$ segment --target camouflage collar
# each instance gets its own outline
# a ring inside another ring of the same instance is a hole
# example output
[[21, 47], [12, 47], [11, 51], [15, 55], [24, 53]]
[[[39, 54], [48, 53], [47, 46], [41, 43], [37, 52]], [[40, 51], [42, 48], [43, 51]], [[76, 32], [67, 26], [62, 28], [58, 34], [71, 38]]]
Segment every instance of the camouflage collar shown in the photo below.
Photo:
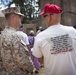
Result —
[[16, 29], [12, 27], [8, 26], [6, 26], [5, 29], [10, 29], [16, 31]]

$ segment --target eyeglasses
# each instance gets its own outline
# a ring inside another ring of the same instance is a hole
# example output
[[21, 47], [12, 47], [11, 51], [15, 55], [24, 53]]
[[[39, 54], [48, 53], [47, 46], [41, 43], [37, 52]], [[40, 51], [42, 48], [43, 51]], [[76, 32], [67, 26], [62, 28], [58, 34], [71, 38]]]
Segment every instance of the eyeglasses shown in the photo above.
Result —
[[49, 15], [54, 15], [52, 14], [47, 14], [42, 16], [44, 17], [44, 18], [48, 16]]

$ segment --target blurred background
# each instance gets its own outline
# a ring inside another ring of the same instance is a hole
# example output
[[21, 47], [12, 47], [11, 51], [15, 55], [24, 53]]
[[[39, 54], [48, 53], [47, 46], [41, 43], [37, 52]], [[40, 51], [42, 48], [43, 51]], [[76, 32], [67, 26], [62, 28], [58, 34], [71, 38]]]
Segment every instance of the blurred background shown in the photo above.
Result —
[[[76, 0], [0, 0], [0, 11], [7, 8], [8, 7], [16, 7], [14, 6], [20, 7], [21, 12], [25, 15], [24, 20], [23, 18], [22, 24], [24, 24], [24, 31], [25, 33], [26, 31], [27, 35], [30, 30], [34, 30], [36, 32], [38, 30], [39, 26], [42, 26], [44, 30], [46, 27], [46, 26], [43, 20], [43, 17], [39, 16], [39, 14], [43, 9], [45, 4], [47, 3], [51, 3], [59, 5], [62, 9], [63, 11], [61, 21], [62, 24], [65, 25], [71, 26], [76, 25]], [[2, 24], [1, 27], [3, 26]]]

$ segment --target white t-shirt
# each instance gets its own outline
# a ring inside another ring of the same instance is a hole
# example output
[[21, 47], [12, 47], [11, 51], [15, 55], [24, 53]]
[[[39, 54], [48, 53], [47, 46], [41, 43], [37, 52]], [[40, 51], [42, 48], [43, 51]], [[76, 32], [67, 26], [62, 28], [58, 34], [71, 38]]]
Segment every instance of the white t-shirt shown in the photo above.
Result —
[[26, 44], [27, 46], [29, 43], [27, 34], [22, 31], [17, 31], [18, 35], [21, 35], [23, 38], [23, 40]]
[[51, 26], [42, 32], [37, 35], [35, 41], [33, 49], [33, 55], [37, 57], [38, 58], [42, 57], [43, 55], [44, 59], [45, 75], [76, 75], [76, 30], [72, 27], [65, 26], [58, 24], [59, 25], [55, 25]]

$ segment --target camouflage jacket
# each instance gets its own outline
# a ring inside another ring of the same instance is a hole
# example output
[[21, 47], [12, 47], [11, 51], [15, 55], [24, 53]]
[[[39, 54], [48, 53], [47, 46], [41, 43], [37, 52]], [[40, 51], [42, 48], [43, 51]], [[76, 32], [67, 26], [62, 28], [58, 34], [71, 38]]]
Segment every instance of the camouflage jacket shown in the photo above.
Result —
[[18, 35], [15, 29], [10, 27], [6, 27], [2, 32], [1, 34], [1, 38], [0, 41], [1, 39], [0, 43], [1, 42], [0, 46], [1, 48], [1, 52], [0, 50], [1, 54], [1, 55], [3, 66], [5, 69], [7, 73], [11, 73], [19, 69], [20, 70], [21, 69], [23, 71], [28, 72], [28, 73], [33, 71], [33, 66], [31, 60], [28, 58], [31, 57], [27, 55], [28, 51], [27, 52], [27, 48], [24, 42], [23, 43], [22, 37]]

